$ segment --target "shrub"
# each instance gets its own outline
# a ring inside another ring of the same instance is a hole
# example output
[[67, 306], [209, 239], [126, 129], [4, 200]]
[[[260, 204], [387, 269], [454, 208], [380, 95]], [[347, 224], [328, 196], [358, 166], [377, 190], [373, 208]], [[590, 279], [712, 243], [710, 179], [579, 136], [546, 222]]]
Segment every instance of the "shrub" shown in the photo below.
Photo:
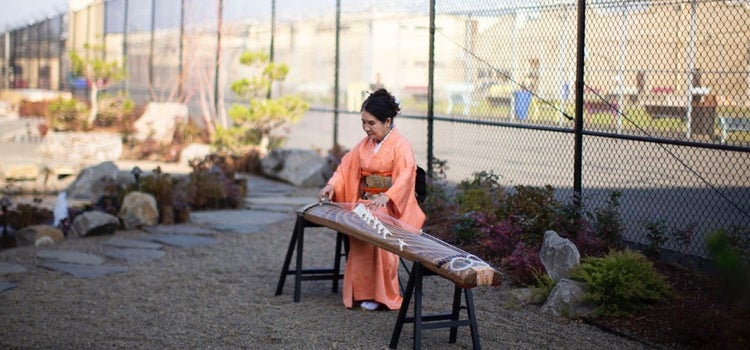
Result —
[[594, 211], [595, 224], [594, 227], [597, 237], [601, 238], [609, 246], [613, 248], [622, 248], [622, 233], [624, 225], [619, 214], [620, 198], [622, 196], [622, 192], [616, 191], [612, 191], [604, 207], [598, 209]]
[[731, 302], [736, 303], [744, 311], [750, 311], [750, 262], [748, 259], [748, 245], [750, 232], [736, 228], [728, 230], [721, 229], [710, 234], [706, 239], [706, 245], [710, 255], [713, 259], [720, 278], [722, 282], [727, 288], [727, 296]]
[[507, 208], [507, 216], [515, 216], [519, 217], [519, 221], [524, 227], [525, 234], [524, 241], [528, 243], [541, 244], [545, 232], [550, 229], [556, 212], [560, 205], [554, 198], [554, 189], [548, 185], [544, 187], [524, 186], [516, 186], [514, 194], [509, 197]]
[[535, 300], [547, 300], [549, 295], [556, 285], [557, 281], [553, 279], [543, 270], [539, 270], [532, 273], [534, 279], [534, 283], [531, 287], [532, 292]]
[[487, 227], [490, 222], [494, 221], [494, 217], [489, 217], [484, 213], [476, 211], [471, 211], [462, 214], [452, 227], [452, 234], [453, 238], [452, 243], [455, 243], [459, 245], [467, 245], [476, 242], [480, 237], [482, 232], [480, 230]]
[[246, 193], [245, 180], [235, 181], [235, 164], [232, 157], [213, 154], [208, 156], [202, 161], [197, 162], [193, 161], [189, 163], [193, 169], [190, 175], [190, 182], [187, 191], [186, 200], [194, 210], [233, 208], [240, 208], [244, 203], [244, 198]]
[[500, 265], [508, 272], [511, 282], [522, 285], [529, 285], [534, 283], [534, 273], [538, 271], [543, 271], [544, 268], [539, 257], [539, 250], [538, 246], [529, 246], [522, 242], [518, 242], [510, 256], [503, 258]]
[[78, 131], [87, 130], [89, 127], [86, 114], [88, 109], [84, 103], [82, 103], [75, 99], [68, 99], [58, 98], [49, 104], [48, 108], [49, 114], [49, 127], [55, 131]]
[[455, 199], [460, 214], [475, 211], [495, 215], [497, 210], [506, 206], [504, 204], [507, 200], [507, 194], [499, 182], [499, 176], [492, 171], [488, 172], [483, 171], [473, 173], [473, 178], [470, 180], [464, 180], [458, 184]]
[[113, 95], [102, 94], [99, 99], [99, 107], [94, 125], [98, 127], [111, 127], [123, 125], [127, 121], [135, 118], [130, 117], [134, 113], [136, 105], [134, 101], [123, 94]]
[[163, 224], [173, 224], [174, 222], [173, 218], [174, 216], [171, 211], [174, 207], [174, 181], [170, 175], [162, 172], [160, 168], [157, 168], [152, 175], [144, 177], [141, 180], [142, 191], [153, 195], [157, 204], [159, 212], [159, 222]]
[[648, 221], [644, 224], [647, 231], [648, 231], [646, 235], [648, 242], [647, 246], [643, 253], [647, 256], [654, 258], [659, 257], [662, 245], [668, 240], [668, 224], [663, 220], [658, 220], [654, 221]]
[[[446, 229], [448, 231], [456, 218], [455, 214], [457, 210], [456, 206], [450, 198], [447, 189], [447, 185], [445, 181], [447, 166], [446, 162], [433, 157], [432, 168], [426, 179], [426, 187], [427, 195], [425, 201], [419, 205], [428, 217], [425, 226], [435, 227], [448, 223]], [[442, 232], [436, 232], [437, 235]]]
[[502, 257], [510, 255], [515, 249], [517, 243], [523, 235], [523, 231], [520, 226], [514, 222], [513, 218], [509, 218], [505, 220], [493, 223], [488, 227], [483, 228], [481, 241], [483, 245], [491, 255]]
[[597, 313], [610, 316], [623, 316], [642, 308], [648, 304], [666, 299], [671, 295], [670, 287], [643, 254], [628, 250], [622, 251], [613, 251], [603, 257], [591, 257], [583, 258], [580, 264], [572, 270], [571, 278], [586, 283], [586, 290], [585, 299], [597, 305]]

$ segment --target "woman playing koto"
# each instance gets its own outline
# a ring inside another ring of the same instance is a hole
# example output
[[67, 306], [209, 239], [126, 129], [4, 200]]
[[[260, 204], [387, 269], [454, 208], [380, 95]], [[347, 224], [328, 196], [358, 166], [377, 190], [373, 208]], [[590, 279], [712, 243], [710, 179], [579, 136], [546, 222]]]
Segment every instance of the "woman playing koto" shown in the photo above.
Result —
[[[418, 204], [415, 194], [416, 165], [413, 150], [407, 139], [402, 136], [394, 125], [394, 119], [400, 110], [399, 106], [394, 97], [386, 89], [379, 89], [368, 96], [362, 105], [361, 112], [362, 127], [367, 135], [343, 157], [341, 163], [327, 184], [319, 193], [319, 198], [346, 203], [365, 203], [370, 211], [383, 213], [398, 219], [403, 223], [419, 230], [425, 222], [425, 216]], [[358, 305], [367, 310], [384, 309], [395, 310], [400, 308], [402, 300], [399, 290], [398, 275], [398, 256], [394, 254], [350, 237], [350, 246], [344, 274], [343, 291], [343, 303], [348, 309]]]

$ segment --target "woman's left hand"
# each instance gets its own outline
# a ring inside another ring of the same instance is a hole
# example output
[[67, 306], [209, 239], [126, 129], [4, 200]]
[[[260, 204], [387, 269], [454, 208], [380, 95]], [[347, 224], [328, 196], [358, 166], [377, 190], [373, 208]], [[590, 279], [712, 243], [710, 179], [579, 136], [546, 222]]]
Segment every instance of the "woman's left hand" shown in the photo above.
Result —
[[386, 206], [390, 200], [390, 198], [383, 194], [381, 194], [376, 196], [370, 200], [369, 207], [374, 209], [378, 209], [382, 208]]

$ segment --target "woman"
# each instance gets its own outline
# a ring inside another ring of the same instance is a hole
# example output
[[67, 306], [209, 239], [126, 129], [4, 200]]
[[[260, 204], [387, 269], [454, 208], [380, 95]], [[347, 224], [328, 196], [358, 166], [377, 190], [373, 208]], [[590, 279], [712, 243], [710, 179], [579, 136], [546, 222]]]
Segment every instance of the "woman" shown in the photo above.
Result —
[[[418, 229], [424, 224], [425, 216], [418, 204], [415, 194], [416, 165], [412, 148], [407, 139], [402, 136], [394, 126], [394, 119], [400, 110], [399, 106], [394, 97], [385, 89], [379, 89], [368, 96], [362, 105], [361, 112], [362, 127], [367, 136], [342, 158], [342, 162], [326, 185], [319, 193], [320, 200], [325, 198], [338, 202], [352, 203], [361, 202], [366, 204], [371, 212], [380, 211], [397, 219], [409, 226]], [[369, 310], [384, 308], [392, 310], [399, 309], [402, 301], [399, 289], [398, 276], [399, 259], [397, 255], [350, 237], [350, 247], [344, 274], [343, 293], [344, 307], [351, 308], [357, 305]]]

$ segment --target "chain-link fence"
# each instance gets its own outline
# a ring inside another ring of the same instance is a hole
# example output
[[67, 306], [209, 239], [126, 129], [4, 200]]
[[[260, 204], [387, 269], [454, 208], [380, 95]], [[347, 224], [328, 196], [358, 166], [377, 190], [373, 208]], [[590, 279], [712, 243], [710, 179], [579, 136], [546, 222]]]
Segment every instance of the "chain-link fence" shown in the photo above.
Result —
[[[461, 181], [480, 171], [494, 171], [505, 185], [553, 186], [561, 200], [570, 200], [578, 190], [588, 208], [602, 207], [612, 191], [622, 192], [620, 211], [626, 224], [625, 233], [629, 241], [648, 244], [648, 223], [661, 222], [668, 231], [694, 234], [689, 247], [668, 242], [667, 248], [705, 257], [704, 236], [718, 228], [750, 227], [750, 181], [748, 177], [750, 138], [750, 6], [747, 1], [693, 0], [626, 1], [602, 0], [588, 2], [559, 0], [514, 1], [448, 0], [354, 1], [134, 0], [110, 0], [7, 33], [2, 39], [3, 63], [26, 83], [11, 82], [13, 86], [76, 88], [75, 80], [65, 76], [66, 58], [60, 48], [75, 49], [90, 41], [103, 42], [106, 59], [124, 59], [128, 78], [110, 91], [125, 90], [138, 101], [181, 101], [189, 104], [192, 114], [225, 124], [224, 110], [237, 101], [228, 86], [245, 72], [237, 59], [244, 50], [266, 50], [275, 61], [290, 65], [289, 78], [273, 87], [273, 94], [300, 94], [314, 106], [308, 117], [323, 125], [329, 141], [314, 146], [324, 151], [337, 143], [349, 148], [359, 139], [358, 110], [365, 93], [383, 85], [400, 98], [404, 114], [396, 124], [412, 142], [419, 162], [426, 168], [435, 158], [448, 164], [448, 181]], [[60, 72], [60, 84], [45, 84], [41, 68], [47, 64], [51, 77]]]

